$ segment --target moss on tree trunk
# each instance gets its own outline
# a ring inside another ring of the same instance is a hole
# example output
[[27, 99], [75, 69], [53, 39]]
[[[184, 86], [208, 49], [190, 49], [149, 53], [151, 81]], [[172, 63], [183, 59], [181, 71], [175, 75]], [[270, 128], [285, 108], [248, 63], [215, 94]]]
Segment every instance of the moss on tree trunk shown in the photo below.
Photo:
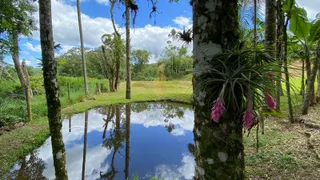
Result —
[[131, 99], [131, 76], [130, 59], [130, 25], [130, 9], [129, 4], [126, 0], [126, 5], [125, 3], [126, 9], [126, 43], [126, 99]]
[[212, 102], [208, 102], [209, 97], [213, 94], [218, 94], [220, 93], [200, 90], [199, 88], [201, 81], [200, 75], [208, 70], [209, 65], [206, 61], [231, 46], [237, 45], [239, 39], [238, 4], [237, 0], [192, 0], [193, 12], [193, 42], [194, 54], [193, 93], [193, 100], [195, 112], [195, 120], [194, 133], [195, 149], [194, 153], [196, 164], [195, 179], [244, 179], [244, 161], [242, 131], [242, 126], [240, 113], [233, 109], [226, 109], [225, 116], [221, 118], [219, 123], [213, 122], [210, 117], [210, 113]]
[[48, 109], [48, 116], [50, 131], [52, 147], [53, 159], [55, 171], [56, 179], [63, 180], [68, 179], [66, 165], [65, 150], [61, 130], [62, 126], [61, 117], [61, 106], [59, 98], [59, 88], [57, 80], [57, 62], [54, 57], [54, 47], [52, 26], [51, 5], [51, 0], [40, 0], [39, 3], [40, 30], [40, 36], [42, 53], [43, 69], [44, 84]]

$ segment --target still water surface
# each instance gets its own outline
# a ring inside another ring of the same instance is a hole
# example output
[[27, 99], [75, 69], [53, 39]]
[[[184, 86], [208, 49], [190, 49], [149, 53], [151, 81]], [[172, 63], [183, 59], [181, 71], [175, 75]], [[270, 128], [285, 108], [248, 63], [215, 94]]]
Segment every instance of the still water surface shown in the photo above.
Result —
[[[136, 104], [110, 106], [90, 110], [84, 113], [74, 115], [64, 120], [62, 129], [63, 139], [66, 151], [67, 169], [69, 179], [86, 179], [90, 180], [97, 179], [117, 179], [122, 180], [126, 177], [133, 179], [136, 175], [141, 179], [148, 179], [151, 177], [155, 177], [167, 179], [192, 179], [194, 175], [194, 168], [195, 164], [193, 156], [187, 147], [193, 143], [193, 125], [194, 115], [191, 108], [183, 105], [170, 103], [138, 103]], [[42, 146], [32, 152], [13, 167], [10, 173], [10, 179], [54, 179], [55, 177], [52, 154], [51, 139], [49, 137]]]

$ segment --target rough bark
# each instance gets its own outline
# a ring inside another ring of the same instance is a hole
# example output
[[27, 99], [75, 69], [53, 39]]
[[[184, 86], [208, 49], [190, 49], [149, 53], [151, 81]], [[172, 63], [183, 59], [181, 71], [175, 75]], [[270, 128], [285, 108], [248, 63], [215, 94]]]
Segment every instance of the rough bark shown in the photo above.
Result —
[[20, 64], [19, 57], [19, 51], [18, 36], [18, 32], [16, 31], [14, 31], [12, 35], [12, 45], [13, 43], [11, 50], [11, 55], [14, 63], [15, 69], [17, 73], [20, 83], [23, 89], [25, 89], [26, 83], [25, 78], [23, 74], [23, 71]]
[[293, 108], [291, 99], [291, 95], [290, 82], [288, 69], [287, 52], [287, 44], [288, 46], [287, 37], [287, 26], [289, 21], [289, 17], [287, 17], [286, 22], [284, 25], [283, 31], [284, 41], [284, 52], [283, 57], [284, 69], [286, 84], [287, 98], [289, 118], [290, 122], [294, 123], [293, 112]]
[[81, 19], [80, 4], [80, 0], [77, 0], [77, 13], [78, 17], [79, 31], [80, 36], [81, 50], [82, 65], [83, 71], [84, 83], [84, 87], [85, 95], [88, 95], [88, 84], [87, 80], [86, 63], [85, 59], [84, 44], [83, 40], [82, 25]]
[[25, 83], [24, 90], [26, 98], [27, 109], [28, 119], [30, 121], [32, 121], [32, 105], [31, 101], [32, 95], [32, 91], [30, 85], [29, 76], [27, 70], [26, 62], [24, 60], [22, 63], [22, 67], [25, 79]]
[[62, 125], [61, 118], [61, 106], [59, 98], [59, 89], [57, 79], [57, 63], [54, 57], [54, 46], [52, 26], [51, 5], [51, 0], [39, 0], [39, 10], [40, 32], [40, 37], [42, 53], [43, 68], [44, 86], [45, 90], [48, 109], [48, 118], [51, 137], [52, 149], [55, 172], [56, 179], [63, 180], [68, 179], [66, 167], [66, 163], [64, 143], [63, 144], [61, 129]]
[[128, 3], [126, 3], [126, 37], [126, 99], [131, 99], [131, 76], [130, 59], [130, 25], [130, 8]]
[[305, 64], [304, 66], [304, 60], [302, 60], [302, 65], [301, 70], [302, 68], [301, 77], [301, 87], [300, 94], [303, 98], [304, 97], [305, 91], [305, 66], [304, 68]]
[[318, 67], [317, 82], [317, 86], [316, 99], [317, 103], [319, 103], [320, 97], [320, 64]]
[[88, 111], [86, 111], [85, 114], [85, 121], [84, 134], [84, 138], [83, 151], [83, 155], [82, 170], [82, 180], [85, 180], [85, 173], [86, 157], [87, 141], [87, 134], [88, 118]]
[[130, 155], [130, 121], [131, 117], [130, 119], [131, 113], [131, 104], [126, 104], [125, 108], [126, 110], [126, 126], [125, 124], [126, 132], [125, 138], [126, 140], [126, 144], [125, 161], [125, 179], [129, 178], [129, 171]]
[[265, 22], [265, 48], [267, 52], [270, 56], [275, 57], [276, 47], [276, 18], [277, 20], [276, 11], [276, 0], [266, 0], [266, 6], [265, 13], [266, 11]]
[[310, 101], [312, 97], [312, 92], [314, 89], [314, 84], [317, 73], [318, 68], [319, 64], [320, 56], [320, 40], [318, 41], [317, 50], [317, 56], [315, 61], [314, 64], [311, 75], [310, 79], [308, 79], [308, 81], [306, 93], [304, 97], [302, 106], [301, 108], [302, 114], [308, 114], [308, 110], [310, 103]]
[[277, 43], [276, 56], [278, 63], [279, 68], [277, 73], [276, 88], [276, 103], [277, 101], [276, 108], [279, 113], [281, 110], [280, 106], [281, 96], [283, 94], [281, 81], [282, 77], [282, 68], [283, 60], [282, 56], [283, 50], [283, 31], [284, 17], [284, 13], [282, 9], [282, 0], [277, 0], [277, 12], [279, 13], [276, 13], [277, 17]]
[[[114, 88], [116, 92], [119, 88], [120, 82], [120, 63], [121, 55], [117, 49], [116, 50], [116, 55], [115, 53], [116, 63], [115, 77], [115, 81]], [[111, 6], [110, 11], [112, 23], [115, 34], [117, 39], [116, 38], [117, 43], [119, 41], [121, 41], [121, 36], [117, 29], [115, 25], [114, 15], [113, 12], [114, 6], [116, 2], [116, 0], [111, 0]]]
[[211, 120], [210, 115], [211, 106], [212, 102], [208, 102], [209, 97], [214, 93], [201, 90], [198, 88], [201, 82], [200, 76], [208, 69], [209, 64], [207, 63], [213, 56], [238, 43], [239, 38], [238, 33], [239, 29], [238, 14], [238, 0], [232, 0], [226, 1], [224, 0], [192, 0], [193, 12], [193, 61], [194, 71], [193, 75], [194, 79], [193, 84], [193, 99], [195, 114], [194, 139], [195, 143], [195, 149], [194, 154], [196, 162], [195, 179], [222, 179], [226, 180], [233, 179], [244, 179], [244, 162], [242, 126], [239, 112], [227, 107], [224, 118], [220, 119], [220, 123], [216, 123]]

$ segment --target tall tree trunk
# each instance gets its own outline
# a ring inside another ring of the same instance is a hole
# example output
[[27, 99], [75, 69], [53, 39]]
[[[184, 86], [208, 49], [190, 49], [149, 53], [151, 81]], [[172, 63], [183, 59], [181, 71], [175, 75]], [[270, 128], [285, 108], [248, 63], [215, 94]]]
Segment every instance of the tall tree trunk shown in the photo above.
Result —
[[314, 84], [319, 64], [320, 56], [320, 40], [318, 41], [317, 50], [317, 56], [315, 61], [314, 64], [311, 75], [310, 79], [308, 79], [308, 81], [306, 93], [303, 100], [302, 109], [301, 107], [302, 114], [308, 114], [308, 110], [310, 103], [311, 98], [312, 96], [312, 92], [314, 89]]
[[[254, 0], [254, 34], [253, 45], [255, 50], [256, 50], [257, 36], [257, 0]], [[256, 59], [256, 55], [255, 53], [255, 57]]]
[[320, 97], [320, 65], [318, 65], [318, 69], [317, 82], [317, 86], [316, 99], [317, 103], [319, 103]]
[[200, 76], [208, 70], [209, 65], [208, 61], [215, 55], [220, 53], [227, 49], [230, 45], [232, 47], [239, 42], [238, 1], [234, 0], [224, 1], [226, 0], [192, 0], [193, 12], [193, 62], [194, 68], [193, 75], [194, 79], [193, 90], [193, 97], [195, 113], [194, 137], [195, 145], [195, 149], [194, 154], [196, 162], [195, 179], [221, 179], [226, 180], [233, 179], [244, 180], [244, 161], [242, 129], [242, 123], [239, 112], [232, 109], [226, 109], [225, 116], [217, 123], [213, 122], [210, 117], [211, 107], [212, 102], [208, 102], [209, 97], [218, 92], [203, 91], [198, 88], [201, 82]]
[[291, 98], [290, 82], [288, 69], [287, 52], [287, 44], [288, 46], [287, 37], [287, 28], [290, 17], [287, 17], [286, 21], [284, 25], [283, 31], [284, 41], [284, 52], [283, 56], [284, 70], [286, 83], [287, 99], [289, 115], [289, 118], [290, 122], [294, 122], [293, 114], [293, 110]]
[[[306, 55], [305, 60], [306, 72], [307, 76], [307, 80], [308, 82], [311, 77], [311, 67], [310, 56], [309, 55]], [[308, 48], [306, 48], [306, 53], [308, 54]]]
[[84, 130], [84, 138], [83, 151], [83, 155], [82, 170], [82, 180], [85, 180], [85, 173], [86, 157], [87, 141], [87, 135], [88, 119], [88, 111], [86, 111], [85, 114], [85, 121], [84, 125], [85, 123]]
[[283, 56], [282, 58], [283, 50], [283, 31], [284, 17], [284, 13], [282, 9], [282, 0], [277, 0], [277, 14], [276, 12], [277, 18], [277, 40], [276, 57], [278, 62], [278, 66], [279, 68], [277, 73], [276, 88], [276, 109], [279, 113], [281, 110], [280, 106], [281, 102], [281, 95], [283, 95], [282, 85], [281, 81], [282, 77], [282, 68]]
[[130, 121], [131, 117], [130, 119], [131, 113], [131, 104], [126, 104], [125, 108], [126, 110], [126, 134], [125, 136], [126, 140], [126, 144], [125, 161], [125, 179], [128, 179], [129, 177], [129, 171], [130, 155]]
[[57, 63], [54, 57], [54, 46], [52, 26], [51, 5], [51, 0], [39, 0], [39, 6], [40, 36], [42, 53], [43, 69], [44, 84], [48, 109], [48, 116], [52, 147], [53, 159], [56, 179], [63, 180], [68, 179], [66, 167], [66, 161], [65, 154], [66, 154], [62, 137], [61, 129], [62, 125], [61, 118], [61, 106], [59, 98], [59, 88], [57, 80]]
[[12, 35], [12, 43], [13, 45], [11, 49], [11, 55], [14, 63], [15, 69], [17, 72], [18, 77], [21, 85], [23, 89], [25, 89], [26, 83], [25, 78], [23, 74], [23, 71], [20, 64], [19, 57], [19, 49], [18, 36], [18, 32], [16, 31], [14, 31]]
[[305, 64], [304, 66], [304, 60], [302, 60], [302, 65], [301, 70], [302, 68], [301, 78], [302, 76], [301, 81], [301, 87], [300, 94], [303, 98], [305, 94], [305, 66], [304, 68]]
[[[116, 50], [116, 54], [115, 54], [116, 59], [116, 63], [115, 78], [115, 90], [116, 92], [119, 88], [120, 80], [120, 63], [121, 55], [118, 50]], [[116, 3], [116, 0], [111, 0], [111, 6], [110, 11], [112, 23], [115, 34], [116, 42], [121, 42], [121, 36], [117, 29], [116, 29], [114, 17], [113, 11], [115, 3]]]
[[276, 0], [266, 0], [266, 6], [265, 13], [266, 11], [265, 22], [265, 48], [268, 54], [274, 58], [275, 58], [276, 46], [276, 18], [277, 20], [276, 11]]
[[126, 1], [126, 35], [126, 99], [131, 99], [131, 76], [130, 59], [130, 25], [130, 8], [128, 2]]
[[80, 4], [80, 0], [77, 0], [77, 13], [78, 17], [79, 31], [80, 36], [81, 50], [82, 65], [83, 71], [84, 83], [84, 87], [85, 95], [88, 95], [88, 84], [87, 80], [86, 63], [85, 59], [84, 44], [83, 40], [82, 25], [81, 19]]
[[23, 59], [22, 66], [22, 67], [25, 79], [25, 83], [26, 83], [24, 87], [25, 90], [24, 90], [26, 98], [27, 109], [28, 119], [30, 121], [32, 121], [32, 112], [31, 93], [32, 91], [30, 85], [29, 77], [27, 69], [26, 63]]

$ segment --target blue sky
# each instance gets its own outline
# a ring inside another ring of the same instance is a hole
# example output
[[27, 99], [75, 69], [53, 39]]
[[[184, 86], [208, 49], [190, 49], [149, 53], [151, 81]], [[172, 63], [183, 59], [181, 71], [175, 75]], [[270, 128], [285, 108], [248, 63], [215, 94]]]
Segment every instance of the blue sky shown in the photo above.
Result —
[[[150, 62], [155, 62], [157, 58], [163, 51], [165, 47], [169, 32], [174, 28], [180, 30], [187, 26], [191, 28], [192, 20], [192, 10], [188, 0], [181, 0], [177, 3], [169, 3], [168, 0], [158, 0], [157, 6], [158, 12], [156, 15], [156, 24], [154, 24], [154, 18], [150, 19], [149, 15], [151, 11], [152, 5], [150, 0], [136, 0], [139, 7], [139, 11], [137, 15], [135, 27], [131, 30], [132, 41], [131, 44], [134, 49], [147, 49], [153, 56]], [[109, 11], [110, 9], [109, 0], [81, 0], [81, 6], [82, 20], [85, 46], [89, 48], [93, 48], [100, 45], [100, 37], [104, 34], [113, 32]], [[77, 18], [76, 0], [52, 0], [52, 8], [54, 39], [57, 43], [60, 43], [63, 49], [59, 53], [63, 53], [72, 47], [79, 46], [79, 34]], [[25, 59], [30, 66], [37, 66], [37, 61], [41, 56], [41, 51], [39, 39], [39, 31], [35, 31], [31, 37], [21, 37], [19, 42], [20, 46], [20, 60]], [[319, 10], [320, 0], [297, 0], [297, 3], [308, 11], [309, 18], [313, 19]], [[115, 13], [116, 23], [124, 37], [124, 20], [122, 16], [124, 8], [120, 6], [115, 6]], [[6, 56], [5, 61], [12, 64], [11, 56]], [[38, 12], [33, 15], [35, 20], [38, 21]], [[188, 47], [190, 53], [192, 47]], [[182, 43], [176, 42], [178, 46]]]
[[[190, 27], [192, 23], [191, 18], [192, 14], [191, 7], [189, 4], [189, 0], [182, 0], [177, 3], [170, 3], [166, 0], [158, 0], [157, 6], [158, 12], [156, 15], [156, 23], [154, 22], [154, 18], [149, 18], [152, 6], [152, 4], [146, 0], [138, 0], [139, 9], [134, 27], [131, 32], [132, 36], [132, 43], [133, 49], [146, 49], [154, 55], [159, 55], [162, 53], [168, 39], [167, 35], [173, 28], [182, 29], [186, 26]], [[81, 0], [81, 6], [82, 20], [85, 46], [89, 48], [100, 46], [100, 37], [104, 34], [113, 32], [109, 11], [110, 9], [109, 0]], [[61, 53], [65, 52], [72, 47], [79, 46], [79, 36], [76, 10], [76, 0], [52, 0], [54, 40], [62, 46]], [[37, 66], [37, 62], [38, 58], [41, 58], [41, 49], [39, 39], [39, 32], [35, 31], [31, 37], [21, 37], [19, 42], [20, 48], [20, 60], [25, 59], [30, 66]], [[125, 22], [122, 16], [124, 9], [120, 4], [115, 7], [115, 17], [116, 23], [124, 37]], [[4, 57], [7, 63], [12, 63], [11, 56]], [[38, 22], [38, 12], [33, 15]], [[155, 56], [152, 61], [156, 60]]]

